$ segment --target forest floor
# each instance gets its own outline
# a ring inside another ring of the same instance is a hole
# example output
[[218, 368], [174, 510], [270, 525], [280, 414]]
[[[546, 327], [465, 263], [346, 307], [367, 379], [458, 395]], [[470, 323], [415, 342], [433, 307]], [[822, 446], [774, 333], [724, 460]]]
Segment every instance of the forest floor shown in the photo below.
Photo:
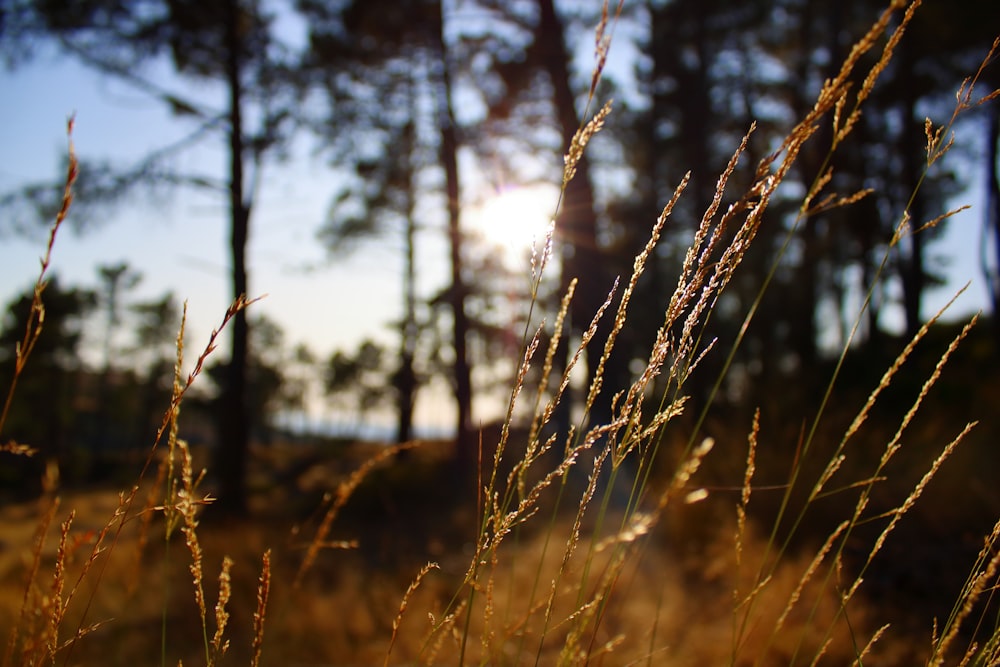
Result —
[[[429, 561], [438, 565], [411, 596], [392, 649], [393, 664], [420, 664], [432, 645], [425, 642], [432, 619], [447, 612], [469, 566], [476, 532], [476, 501], [460, 502], [447, 491], [451, 445], [436, 441], [369, 471], [337, 517], [313, 568], [300, 580], [297, 569], [339, 484], [384, 447], [373, 443], [331, 448], [280, 444], [256, 450], [250, 480], [253, 500], [250, 519], [235, 521], [204, 515], [198, 533], [203, 553], [208, 637], [212, 635], [218, 575], [224, 555], [233, 559], [229, 663], [250, 658], [256, 586], [264, 550], [272, 550], [272, 591], [264, 637], [264, 664], [370, 665], [384, 661], [404, 594], [418, 572]], [[617, 644], [603, 663], [617, 666], [655, 654], [655, 664], [727, 664], [731, 653], [734, 589], [750, 587], [749, 574], [765, 557], [766, 530], [752, 523], [743, 540], [742, 565], [735, 563], [733, 541], [735, 526], [732, 497], [723, 497], [666, 517], [617, 586], [622, 593], [609, 605], [595, 640]], [[119, 535], [113, 529], [104, 540], [104, 552], [75, 592], [59, 637], [64, 641], [79, 627], [101, 624], [73, 646], [71, 664], [205, 664], [205, 642], [189, 566], [192, 558], [179, 531], [167, 542], [162, 514], [156, 514], [144, 539], [139, 518], [129, 521]], [[930, 500], [929, 518], [905, 527], [866, 577], [866, 593], [850, 605], [851, 630], [866, 637], [886, 621], [894, 624], [865, 665], [913, 664], [930, 646], [933, 617], [947, 614], [944, 586], [966, 571], [982, 541], [971, 532], [933, 531], [935, 509], [947, 516], [940, 494]], [[477, 661], [495, 645], [493, 660], [515, 665], [540, 655], [539, 665], [557, 662], [560, 645], [542, 641], [537, 626], [516, 635], [526, 617], [537, 623], [537, 610], [520, 608], [520, 599], [558, 566], [562, 551], [545, 546], [569, 533], [569, 516], [562, 516], [538, 529], [526, 529], [509, 548], [495, 573], [495, 614], [509, 636], [525, 636], [527, 642], [484, 640], [485, 628], [470, 626], [467, 659]], [[73, 511], [66, 596], [90, 557], [94, 541], [118, 508], [120, 489], [94, 488], [64, 491], [42, 549], [40, 582], [28, 595], [46, 597], [59, 543], [59, 524]], [[17, 623], [41, 521], [52, 499], [0, 505], [0, 626], [5, 633]], [[809, 634], [839, 612], [833, 592], [806, 590], [807, 609], [789, 620], [783, 636], [767, 643], [753, 631], [740, 654], [767, 653], [770, 664], [788, 664], [799, 641], [821, 641]], [[771, 628], [809, 560], [814, 537], [806, 536], [776, 575], [772, 595], [757, 606], [754, 623]], [[851, 660], [854, 639], [840, 632], [827, 651], [832, 665]], [[453, 664], [462, 642], [447, 636], [437, 651]]]

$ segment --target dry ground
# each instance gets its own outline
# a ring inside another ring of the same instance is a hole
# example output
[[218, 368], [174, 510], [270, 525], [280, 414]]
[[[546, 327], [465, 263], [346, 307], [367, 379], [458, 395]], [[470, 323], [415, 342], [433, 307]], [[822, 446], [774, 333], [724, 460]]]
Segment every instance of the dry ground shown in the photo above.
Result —
[[[442, 618], [469, 565], [472, 535], [467, 513], [433, 505], [434, 498], [414, 498], [413, 484], [427, 484], [434, 466], [445, 460], [443, 447], [431, 445], [420, 454], [372, 473], [348, 505], [330, 541], [357, 540], [356, 548], [326, 550], [297, 588], [293, 581], [316, 522], [305, 501], [316, 502], [373, 450], [362, 446], [334, 458], [303, 465], [288, 488], [266, 488], [259, 470], [288, 471], [297, 457], [278, 447], [259, 459], [257, 490], [254, 519], [235, 523], [206, 517], [199, 528], [211, 636], [219, 570], [224, 554], [234, 558], [228, 664], [240, 664], [249, 659], [256, 591], [262, 552], [273, 549], [273, 583], [265, 634], [263, 664], [367, 665], [383, 663], [404, 592], [425, 562], [439, 563], [410, 597], [392, 652], [392, 664], [456, 664], [461, 647], [459, 627], [428, 642], [429, 617]], [[733, 544], [734, 522], [706, 505], [694, 519], [668, 518], [619, 575], [598, 632], [587, 640], [598, 664], [728, 665], [732, 652], [734, 591], [749, 592], [752, 573], [763, 557], [763, 540], [752, 532], [745, 536], [741, 566], [735, 564]], [[102, 624], [72, 647], [72, 665], [134, 665], [163, 663], [205, 664], [204, 642], [189, 567], [191, 557], [179, 532], [166, 544], [162, 519], [152, 521], [147, 546], [139, 548], [140, 521], [129, 521], [112, 550], [113, 534], [105, 539], [105, 550], [77, 591], [60, 633], [61, 640], [73, 634], [87, 605], [85, 625]], [[615, 550], [608, 545], [596, 551], [589, 575], [584, 575], [586, 544], [576, 553], [558, 590], [548, 637], [542, 641], [543, 599], [561, 563], [569, 522], [562, 519], [509, 540], [499, 553], [490, 588], [472, 597], [473, 617], [467, 630], [466, 662], [494, 664], [556, 664], [565, 640], [561, 623], [576, 610], [580, 595], [592, 589]], [[810, 654], [825, 640], [821, 630], [837, 617], [836, 596], [810, 585], [774, 640], [767, 639], [811, 555], [792, 556], [775, 574], [770, 592], [756, 603], [740, 656], [763, 656], [762, 665], [790, 665], [797, 650]], [[118, 493], [109, 489], [64, 493], [42, 553], [42, 570], [32, 594], [37, 603], [48, 593], [61, 523], [75, 509], [68, 582], [73, 582], [89, 556], [94, 539], [118, 507]], [[7, 633], [17, 620], [39, 522], [49, 500], [0, 506], [0, 625]], [[838, 621], [824, 664], [848, 664], [877, 626], [882, 610], [862, 602]], [[911, 664], [929, 643], [928, 633], [915, 642], [889, 632], [867, 665]], [[678, 526], [699, 522], [701, 535], [687, 543]], [[714, 532], [703, 528], [715, 521]]]

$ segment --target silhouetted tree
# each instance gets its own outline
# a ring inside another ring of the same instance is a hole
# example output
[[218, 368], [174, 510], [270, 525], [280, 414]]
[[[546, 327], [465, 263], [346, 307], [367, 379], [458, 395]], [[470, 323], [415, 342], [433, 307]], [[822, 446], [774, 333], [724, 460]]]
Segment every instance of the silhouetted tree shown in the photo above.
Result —
[[[506, 28], [482, 39], [493, 62], [491, 74], [499, 83], [483, 86], [489, 109], [486, 133], [514, 139], [518, 148], [555, 167], [549, 181], [559, 183], [564, 157], [586, 114], [594, 114], [603, 100], [588, 100], [591, 71], [576, 73], [573, 66], [573, 45], [568, 42], [569, 20], [575, 18], [590, 31], [600, 16], [596, 9], [588, 12], [577, 7], [572, 14], [558, 9], [552, 0], [536, 0], [530, 3], [483, 2], [490, 9], [492, 21]], [[563, 337], [557, 357], [557, 375], [567, 366], [571, 335], [582, 335], [609, 294], [615, 274], [622, 268], [609, 251], [609, 239], [620, 235], [598, 224], [599, 201], [595, 190], [591, 156], [598, 148], [591, 145], [576, 166], [576, 175], [567, 185], [556, 221], [557, 254], [561, 262], [557, 299], [574, 280], [578, 281], [568, 320], [570, 336]], [[617, 347], [604, 369], [604, 388], [592, 409], [591, 420], [604, 423], [610, 420], [612, 394], [628, 385], [628, 351]], [[586, 352], [587, 379], [593, 381], [611, 323], [607, 316]], [[567, 429], [571, 400], [562, 401], [557, 420], [561, 429]], [[588, 15], [582, 20], [576, 15], [582, 11]], [[506, 159], [513, 163], [516, 156], [506, 155]]]
[[109, 433], [108, 424], [110, 417], [113, 363], [113, 359], [116, 353], [115, 343], [122, 321], [122, 300], [124, 293], [136, 287], [141, 279], [141, 275], [129, 267], [126, 261], [111, 265], [101, 265], [96, 268], [101, 282], [98, 292], [99, 305], [104, 312], [103, 354], [98, 391], [98, 403], [96, 413], [95, 445], [99, 447], [107, 446], [105, 441]]
[[396, 397], [397, 441], [404, 442], [412, 439], [414, 406], [421, 379], [416, 368], [421, 325], [417, 292], [417, 239], [420, 226], [417, 221], [418, 177], [435, 161], [419, 138], [416, 82], [411, 72], [389, 67], [372, 71], [363, 77], [375, 89], [372, 96], [358, 94], [356, 90], [341, 90], [333, 83], [328, 89], [337, 110], [323, 127], [322, 133], [341, 170], [352, 164], [354, 173], [348, 177], [335, 197], [318, 236], [334, 256], [350, 252], [365, 242], [397, 237], [402, 240], [402, 317], [395, 325], [399, 333], [398, 368], [391, 378]]
[[[53, 275], [47, 282], [42, 296], [45, 312], [43, 327], [32, 350], [28, 365], [20, 378], [2, 436], [38, 449], [41, 453], [37, 460], [64, 463], [79, 427], [78, 385], [79, 373], [82, 369], [79, 353], [84, 321], [97, 302], [94, 293], [78, 288], [63, 288], [57, 277]], [[0, 328], [0, 386], [9, 387], [12, 379], [16, 347], [23, 338], [28, 321], [34, 292], [33, 287], [8, 304]], [[27, 480], [6, 480], [19, 485]]]
[[[906, 208], [917, 226], [941, 213], [957, 190], [952, 168], [938, 165], [925, 175], [923, 117], [930, 113], [947, 120], [959, 81], [979, 65], [968, 54], [978, 48], [980, 60], [993, 36], [983, 42], [983, 28], [966, 31], [958, 27], [965, 20], [939, 5], [929, 3], [917, 11], [894, 60], [878, 81], [856, 131], [828, 162], [833, 136], [826, 122], [799, 155], [794, 176], [770, 203], [768, 218], [709, 324], [708, 337], [733, 335], [751, 305], [758, 312], [735, 359], [753, 376], [804, 372], [816, 362], [821, 345], [846, 340], [854, 306], [873, 286], [876, 271]], [[692, 170], [692, 182], [677, 208], [663, 245], [665, 276], [677, 273], [675, 248], [687, 247], [688, 221], [696, 222], [710, 200], [714, 183], [738, 138], [754, 120], [758, 126], [745, 159], [729, 183], [735, 193], [766, 148], [809, 110], [820, 87], [844, 58], [856, 38], [886, 6], [881, 2], [845, 4], [820, 0], [730, 3], [651, 0], [647, 5], [649, 32], [642, 46], [647, 56], [640, 69], [649, 115], [636, 114], [632, 139], [641, 131], [653, 149], [647, 159], [640, 150], [641, 168], [671, 182], [668, 175]], [[920, 326], [922, 295], [939, 280], [927, 249], [941, 234], [942, 226], [908, 236], [891, 250], [892, 260], [883, 280], [899, 288], [899, 306], [908, 330]], [[870, 186], [876, 193], [849, 208], [799, 215], [801, 194], [830, 167], [834, 176], [816, 200], [831, 192], [848, 195]], [[888, 299], [877, 286], [867, 322], [871, 336], [877, 331]], [[853, 84], [856, 88], [881, 50], [866, 55]], [[994, 16], [998, 10], [971, 2], [968, 16]], [[763, 277], [770, 276], [771, 284], [760, 302], [756, 301]], [[705, 360], [700, 377], [712, 369], [713, 359]]]
[[388, 370], [385, 365], [385, 349], [373, 340], [365, 339], [353, 353], [339, 350], [333, 353], [327, 363], [325, 371], [325, 390], [328, 396], [337, 398], [350, 397], [353, 401], [353, 407], [356, 411], [358, 425], [363, 424], [366, 415], [372, 410], [385, 404], [389, 395]]
[[173, 293], [168, 292], [158, 299], [131, 304], [129, 308], [135, 322], [134, 354], [140, 377], [140, 394], [135, 423], [135, 444], [139, 446], [149, 446], [161, 422], [163, 412], [169, 404], [172, 389], [173, 371], [176, 355], [175, 349], [177, 332], [180, 325], [180, 309]]
[[[257, 442], [268, 444], [271, 440], [275, 425], [275, 419], [281, 409], [287, 406], [284, 367], [292, 351], [286, 349], [284, 331], [276, 321], [260, 314], [250, 320], [250, 355], [247, 362], [246, 393], [248, 416], [246, 425], [250, 436]], [[227, 382], [231, 379], [228, 364], [219, 363], [208, 366], [208, 374], [219, 391], [212, 405], [213, 409], [225, 409], [228, 392]]]
[[992, 305], [994, 323], [1000, 340], [1000, 105], [995, 104], [990, 106], [990, 113], [987, 124], [987, 180], [986, 190], [987, 202], [984, 218], [985, 237], [992, 234], [993, 246], [993, 269], [989, 269], [989, 248], [982, 249], [984, 271]]
[[[148, 3], [95, 0], [82, 3], [65, 0], [3, 3], [0, 7], [0, 45], [9, 63], [20, 63], [41, 40], [49, 40], [83, 64], [122, 81], [164, 103], [174, 114], [195, 120], [196, 129], [181, 142], [150, 154], [135, 167], [104, 175], [104, 187], [95, 189], [100, 197], [141, 182], [155, 181], [204, 187], [228, 194], [230, 217], [230, 246], [233, 298], [247, 293], [246, 249], [253, 198], [265, 153], [285, 142], [290, 116], [291, 73], [285, 62], [287, 48], [279, 42], [273, 29], [274, 17], [255, 0], [226, 0], [209, 4], [193, 0], [161, 0]], [[244, 481], [248, 443], [247, 381], [246, 377], [248, 328], [245, 312], [239, 311], [233, 320], [229, 374], [216, 467], [221, 476], [217, 507], [240, 514], [246, 510]], [[163, 165], [168, 157], [217, 130], [224, 134], [229, 162], [227, 177], [221, 180], [202, 174], [177, 174]], [[178, 75], [189, 80], [217, 82], [226, 90], [226, 109], [214, 111], [198, 100], [162, 86], [145, 76], [142, 66], [167, 59]], [[247, 115], [252, 117], [257, 130], [249, 132]]]
[[[383, 98], [384, 107], [370, 106], [370, 113], [384, 117], [389, 104], [411, 111], [410, 97], [399, 98], [399, 85], [415, 86], [417, 98], [427, 103], [427, 113], [423, 118], [436, 150], [435, 164], [443, 173], [450, 276], [449, 303], [451, 308], [453, 361], [452, 378], [457, 413], [456, 424], [459, 458], [469, 461], [474, 443], [471, 415], [472, 393], [471, 369], [468, 351], [470, 324], [466, 303], [468, 292], [466, 284], [463, 251], [464, 237], [461, 224], [461, 189], [458, 161], [460, 141], [453, 105], [454, 85], [451, 49], [444, 36], [445, 19], [440, 0], [412, 0], [408, 2], [351, 2], [335, 8], [317, 2], [303, 3], [310, 20], [312, 57], [319, 70], [339, 73], [325, 78], [334, 102], [330, 117], [337, 122], [340, 116], [336, 100], [357, 92]], [[359, 143], [365, 142], [364, 128], [347, 123], [343, 128], [357, 135]], [[404, 385], [412, 378], [404, 371], [399, 377]], [[406, 122], [395, 121], [395, 128], [405, 127]], [[394, 157], [388, 154], [379, 157], [392, 161]]]

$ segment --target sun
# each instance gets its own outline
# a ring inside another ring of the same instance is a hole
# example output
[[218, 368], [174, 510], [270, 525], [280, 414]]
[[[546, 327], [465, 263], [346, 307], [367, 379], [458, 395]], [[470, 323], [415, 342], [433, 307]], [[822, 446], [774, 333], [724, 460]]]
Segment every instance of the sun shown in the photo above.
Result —
[[486, 241], [502, 250], [509, 259], [518, 260], [530, 253], [532, 246], [542, 244], [549, 231], [558, 196], [558, 192], [553, 187], [537, 186], [505, 188], [486, 200], [472, 211], [471, 220], [475, 229]]

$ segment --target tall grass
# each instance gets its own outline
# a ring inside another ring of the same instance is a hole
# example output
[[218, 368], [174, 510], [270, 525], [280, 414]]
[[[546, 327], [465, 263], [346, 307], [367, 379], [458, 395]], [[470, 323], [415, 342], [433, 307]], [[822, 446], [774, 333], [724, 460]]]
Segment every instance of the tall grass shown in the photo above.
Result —
[[[589, 412], [603, 388], [603, 369], [628, 321], [633, 293], [689, 180], [685, 175], [651, 227], [649, 240], [634, 261], [632, 274], [616, 282], [562, 369], [556, 358], [576, 283], [571, 284], [551, 322], [525, 332], [522, 355], [498, 444], [480, 470], [475, 532], [467, 548], [419, 568], [409, 586], [396, 590], [396, 605], [381, 605], [386, 636], [344, 659], [425, 664], [892, 664], [893, 646], [884, 647], [887, 628], [862, 601], [865, 573], [901, 521], [975, 424], [959, 425], [918, 482], [888, 510], [873, 511], [873, 496], [947, 362], [976, 321], [973, 317], [946, 348], [871, 468], [847, 463], [858, 454], [855, 439], [883, 394], [941, 315], [932, 316], [883, 375], [831, 453], [818, 454], [816, 444], [850, 340], [802, 437], [770, 528], [749, 520], [758, 464], [769, 454], [759, 412], [746, 428], [745, 472], [714, 540], [698, 543], [699, 584], [685, 581], [684, 545], [664, 545], [664, 524], [681, 518], [712, 493], [698, 474], [715, 447], [732, 456], [734, 442], [717, 443], [701, 434], [708, 413], [687, 415], [686, 385], [706, 354], [725, 354], [724, 376], [781, 258], [764, 281], [739, 335], [733, 341], [707, 341], [705, 325], [757, 235], [771, 200], [822, 123], [833, 123], [827, 166], [850, 134], [920, 2], [893, 3], [854, 46], [835, 77], [825, 82], [813, 107], [760, 164], [744, 193], [730, 193], [730, 181], [755, 134], [752, 124], [720, 176], [711, 202], [697, 226], [644, 368], [630, 387], [615, 396], [612, 420], [591, 424]], [[122, 492], [109, 520], [93, 533], [74, 532], [72, 513], [62, 522], [51, 563], [47, 563], [45, 542], [61, 506], [54, 495], [44, 501], [21, 600], [5, 649], [3, 665], [74, 662], [74, 650], [105, 626], [89, 612], [100, 589], [116, 585], [108, 573], [120, 568], [134, 573], [118, 617], [143, 604], [139, 592], [161, 600], [160, 663], [165, 665], [177, 632], [169, 601], [177, 591], [193, 596], [199, 647], [184, 658], [212, 665], [243, 658], [255, 665], [284, 658], [267, 652], [270, 642], [287, 650], [306, 633], [323, 631], [323, 617], [303, 627], [304, 610], [324, 608], [310, 590], [320, 579], [318, 560], [329, 549], [356, 546], [330, 537], [332, 524], [367, 474], [391, 462], [396, 449], [387, 449], [344, 480], [318, 511], [322, 518], [303, 544], [297, 531], [290, 550], [263, 552], [255, 599], [239, 589], [238, 562], [226, 555], [219, 566], [214, 607], [208, 589], [210, 565], [201, 543], [223, 529], [199, 527], [199, 512], [212, 498], [201, 491], [190, 448], [178, 436], [178, 416], [185, 393], [197, 378], [221, 328], [250, 301], [233, 303], [184, 382], [182, 322], [172, 400], [135, 486]], [[986, 613], [1000, 566], [1000, 520], [988, 535], [949, 616], [928, 630], [926, 664], [999, 664], [999, 626]], [[578, 364], [606, 318], [610, 325], [580, 419], [564, 434], [551, 428]], [[926, 125], [928, 170], [951, 148], [951, 127], [960, 115], [1000, 94], [973, 95], [982, 67], [960, 88], [953, 116], [944, 126]], [[825, 165], [802, 201], [786, 249], [801, 221], [821, 210], [850, 205], [871, 193], [827, 194], [833, 172]], [[833, 496], [849, 498], [824, 540], [804, 550], [792, 546], [814, 506]], [[614, 116], [610, 101], [582, 124], [565, 158], [563, 191], [591, 139]], [[46, 253], [7, 405], [42, 325]], [[597, 38], [598, 60], [589, 94], [593, 103], [616, 18], [606, 5]], [[884, 272], [891, 246], [941, 220], [913, 221], [904, 213], [879, 272]], [[536, 296], [554, 246], [554, 229], [531, 264]], [[143, 561], [152, 530], [161, 530], [165, 545], [157, 574]], [[48, 251], [70, 204], [76, 165], [71, 146], [65, 203], [52, 229]], [[328, 625], [345, 628], [362, 601], [347, 599]], [[173, 559], [176, 534], [183, 535], [187, 573], [182, 583]], [[525, 401], [533, 417], [526, 434], [511, 428]], [[130, 554], [121, 554], [125, 526], [135, 527]], [[370, 580], [358, 588], [378, 607]], [[532, 365], [542, 367], [537, 385], [528, 386]], [[847, 553], [861, 550], [860, 565], [848, 566]], [[28, 454], [22, 446], [8, 442], [6, 452]], [[89, 545], [91, 551], [77, 564], [74, 554]], [[141, 489], [147, 493], [143, 508], [134, 506]], [[868, 70], [858, 68], [881, 47]]]

